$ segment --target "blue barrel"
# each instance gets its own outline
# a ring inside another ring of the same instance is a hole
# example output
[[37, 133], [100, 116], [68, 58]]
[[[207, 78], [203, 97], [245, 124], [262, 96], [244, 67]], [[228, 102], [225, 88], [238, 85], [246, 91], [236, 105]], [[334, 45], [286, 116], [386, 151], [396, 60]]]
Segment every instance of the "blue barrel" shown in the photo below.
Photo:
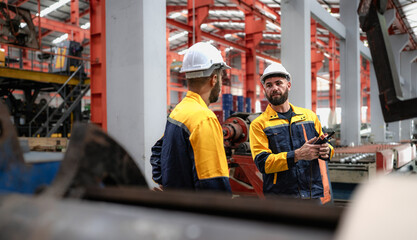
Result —
[[243, 112], [244, 110], [244, 97], [242, 96], [238, 96], [237, 99], [238, 112]]
[[233, 112], [229, 110], [225, 110], [223, 111], [224, 115], [224, 118], [225, 120], [230, 117], [230, 116], [232, 113]]
[[250, 113], [251, 111], [251, 98], [247, 97], [249, 98], [246, 98], [246, 112]]
[[[222, 97], [223, 110], [227, 111], [231, 111], [233, 107], [233, 96], [230, 94], [223, 94]], [[226, 120], [226, 115], [225, 118]]]

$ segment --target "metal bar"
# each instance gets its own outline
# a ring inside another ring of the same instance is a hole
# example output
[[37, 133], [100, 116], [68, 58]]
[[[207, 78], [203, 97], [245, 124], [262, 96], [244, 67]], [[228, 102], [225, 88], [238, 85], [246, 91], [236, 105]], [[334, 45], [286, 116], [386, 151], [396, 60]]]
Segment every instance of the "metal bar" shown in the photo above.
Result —
[[55, 31], [68, 33], [69, 35], [76, 32], [80, 33], [81, 37], [83, 37], [89, 39], [90, 37], [90, 31], [73, 25], [58, 21], [42, 17], [38, 17], [34, 15], [32, 15], [34, 25], [39, 26], [39, 23], [41, 23], [42, 27], [51, 30]]
[[90, 1], [90, 21], [91, 25], [90, 32], [91, 33], [90, 48], [91, 59], [95, 60], [89, 64], [91, 64], [91, 121], [104, 129], [107, 129], [107, 122], [106, 93], [106, 31], [105, 24], [106, 20], [105, 15], [105, 1], [101, 0]]
[[40, 14], [41, 10], [40, 9], [40, 0], [37, 1], [38, 17], [38, 23], [39, 21], [38, 30], [39, 45], [39, 49], [41, 49], [42, 43], [41, 45], [42, 41], [41, 43], [42, 37], [42, 29], [41, 27], [42, 23], [41, 25]]
[[191, 192], [166, 190], [163, 192], [153, 192], [139, 188], [115, 187], [102, 189], [96, 188], [88, 188], [85, 192], [84, 198], [88, 199], [142, 206], [153, 208], [200, 213], [235, 218], [242, 218], [248, 220], [256, 220], [265, 222], [290, 224], [328, 229], [335, 229], [342, 213], [343, 209], [329, 206], [324, 207], [311, 202], [298, 199], [285, 199], [281, 198], [267, 199], [262, 200], [262, 204], [260, 204], [260, 200], [256, 198], [239, 198], [231, 199], [227, 195], [200, 192], [197, 194]]
[[[69, 98], [73, 96], [76, 91], [77, 88], [81, 88], [81, 83], [82, 85], [81, 81], [79, 84], [75, 86], [75, 87], [69, 94], [65, 95], [65, 98], [64, 98], [62, 103], [53, 111], [51, 115], [47, 117], [47, 119], [43, 125], [32, 135], [35, 136], [41, 133], [45, 127], [46, 125], [47, 127], [47, 132], [49, 132], [49, 123], [53, 118], [67, 103]], [[48, 115], [49, 113], [49, 108], [47, 108], [48, 110]], [[80, 72], [81, 74], [81, 71]]]
[[75, 75], [81, 68], [82, 65], [80, 65], [77, 69], [67, 80], [57, 91], [53, 97], [49, 100], [47, 104], [45, 104], [42, 108], [29, 123], [30, 126], [38, 116], [47, 108], [52, 101], [58, 94], [67, 84]]
[[47, 133], [47, 137], [49, 137], [54, 133], [55, 133], [62, 123], [72, 112], [81, 100], [82, 98], [87, 92], [90, 88], [90, 87], [88, 84], [85, 90], [82, 92], [80, 94], [74, 101], [72, 104], [65, 112], [62, 116], [57, 122], [53, 128]]

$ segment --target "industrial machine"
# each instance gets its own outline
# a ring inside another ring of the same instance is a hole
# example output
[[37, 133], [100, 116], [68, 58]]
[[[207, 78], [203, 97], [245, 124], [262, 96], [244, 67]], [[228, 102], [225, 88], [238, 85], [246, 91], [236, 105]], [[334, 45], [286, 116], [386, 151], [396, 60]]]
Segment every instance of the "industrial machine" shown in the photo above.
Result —
[[0, 43], [4, 43], [26, 47], [39, 49], [39, 44], [34, 24], [33, 24], [31, 15], [29, 11], [18, 7], [14, 5], [7, 4], [1, 1], [0, 6]]
[[378, 83], [380, 103], [385, 122], [391, 122], [417, 117], [417, 98], [405, 99], [401, 86], [399, 71], [396, 66], [393, 52], [390, 43], [385, 19], [383, 15], [386, 10], [388, 1], [362, 0], [359, 5], [357, 13], [358, 12], [361, 28], [366, 33]]
[[[56, 73], [65, 73], [69, 75], [72, 72], [76, 71], [77, 68], [82, 64], [82, 60], [81, 60], [83, 48], [79, 42], [71, 41], [67, 40], [60, 43], [55, 49], [55, 55], [51, 72]], [[83, 69], [81, 69], [82, 74], [85, 74]], [[67, 56], [75, 57], [77, 58], [70, 58]]]
[[351, 198], [352, 193], [358, 184], [367, 182], [378, 175], [397, 174], [411, 174], [417, 172], [416, 163], [416, 146], [412, 143], [405, 143], [401, 144], [376, 144], [353, 147], [336, 148], [334, 156], [328, 164], [329, 168], [329, 174], [331, 181], [333, 190], [334, 198], [339, 201], [345, 201]]
[[263, 188], [262, 176], [253, 161], [250, 149], [249, 140], [249, 127], [251, 122], [259, 116], [259, 114], [241, 113], [235, 113], [225, 120], [222, 126], [223, 130], [225, 150], [230, 169], [230, 182], [233, 193], [239, 195], [258, 196], [263, 197]]

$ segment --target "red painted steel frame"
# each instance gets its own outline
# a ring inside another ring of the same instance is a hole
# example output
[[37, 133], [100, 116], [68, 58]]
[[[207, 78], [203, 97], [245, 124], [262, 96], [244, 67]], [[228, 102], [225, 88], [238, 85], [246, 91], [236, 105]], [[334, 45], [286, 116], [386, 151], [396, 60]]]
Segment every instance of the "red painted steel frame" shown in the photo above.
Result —
[[232, 192], [236, 193], [253, 193], [251, 194], [249, 195], [254, 195], [253, 192], [254, 193], [261, 198], [264, 198], [263, 189], [263, 182], [260, 176], [259, 170], [257, 168], [253, 160], [252, 156], [248, 155], [233, 155], [233, 156], [229, 161], [233, 163], [238, 163], [239, 167], [243, 171], [253, 188], [254, 189], [245, 189], [241, 187], [233, 180], [231, 182]]
[[[187, 9], [188, 7], [188, 26], [190, 26], [194, 31], [194, 38], [196, 39], [193, 39], [193, 31], [189, 31], [188, 36], [188, 46], [191, 47], [194, 43], [203, 41], [202, 40], [202, 36], [201, 32], [202, 32], [200, 27], [203, 22], [205, 21], [209, 14], [209, 8], [210, 6], [214, 6], [214, 0], [188, 0]], [[194, 12], [194, 17], [193, 15]]]
[[106, 42], [105, 19], [105, 0], [90, 0], [90, 4], [91, 44], [90, 50], [91, 54], [91, 85], [90, 83], [91, 91], [91, 121], [105, 130], [107, 129], [107, 120], [106, 97]]
[[256, 96], [256, 85], [258, 84], [259, 78], [256, 72], [256, 46], [259, 44], [263, 37], [263, 32], [266, 27], [266, 20], [263, 18], [256, 18], [252, 12], [245, 12], [245, 44], [247, 49], [250, 49], [246, 53], [246, 80], [245, 84], [246, 96], [247, 98], [251, 98], [251, 112], [255, 112]]

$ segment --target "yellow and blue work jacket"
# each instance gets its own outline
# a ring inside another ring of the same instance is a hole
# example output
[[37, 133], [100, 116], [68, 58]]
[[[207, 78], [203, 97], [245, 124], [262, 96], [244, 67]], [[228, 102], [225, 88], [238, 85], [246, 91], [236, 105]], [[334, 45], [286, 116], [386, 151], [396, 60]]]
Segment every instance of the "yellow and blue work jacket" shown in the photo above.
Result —
[[231, 192], [229, 177], [228, 166], [223, 143], [223, 138], [222, 129], [215, 115], [207, 106], [199, 94], [189, 91], [186, 96], [173, 110], [167, 120], [164, 136], [153, 146], [151, 160], [153, 180], [165, 188], [170, 188], [200, 190], [202, 189]]
[[[279, 118], [277, 113], [269, 104], [265, 111], [250, 124], [250, 145], [252, 153], [256, 166], [263, 175], [263, 190], [265, 194], [271, 194], [291, 196], [307, 199], [310, 198], [315, 199], [320, 198], [323, 204], [331, 200], [331, 190], [330, 181], [328, 175], [328, 169], [326, 161], [316, 159], [311, 161], [301, 160], [294, 163], [294, 151], [303, 146], [304, 143], [310, 139], [323, 134], [321, 124], [316, 114], [310, 110], [294, 106], [290, 104], [291, 109], [293, 110], [291, 120]], [[334, 153], [334, 148], [330, 146], [330, 158]]]

